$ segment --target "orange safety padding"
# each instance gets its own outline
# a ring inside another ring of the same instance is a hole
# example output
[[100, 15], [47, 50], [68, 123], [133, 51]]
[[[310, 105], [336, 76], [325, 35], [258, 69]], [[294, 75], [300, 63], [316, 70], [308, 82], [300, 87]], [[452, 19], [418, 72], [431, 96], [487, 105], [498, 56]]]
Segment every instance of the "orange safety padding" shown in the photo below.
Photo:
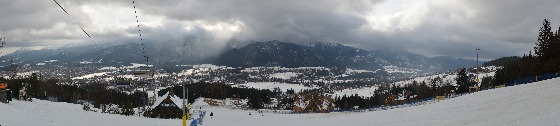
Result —
[[0, 89], [4, 89], [8, 88], [8, 87], [7, 83], [0, 83]]

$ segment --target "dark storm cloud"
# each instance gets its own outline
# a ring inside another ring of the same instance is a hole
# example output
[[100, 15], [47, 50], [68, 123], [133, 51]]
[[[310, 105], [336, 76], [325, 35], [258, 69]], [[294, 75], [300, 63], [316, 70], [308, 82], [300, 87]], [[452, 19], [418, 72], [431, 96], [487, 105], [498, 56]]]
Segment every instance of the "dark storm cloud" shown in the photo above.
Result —
[[[419, 0], [415, 1], [403, 0], [283, 0], [136, 0], [134, 4], [129, 0], [98, 0], [94, 1], [78, 0], [57, 0], [70, 14], [65, 14], [54, 1], [9, 0], [11, 1], [0, 1], [0, 16], [3, 20], [0, 26], [0, 32], [4, 32], [14, 42], [18, 43], [11, 46], [42, 46], [73, 42], [113, 42], [118, 41], [137, 42], [142, 38], [148, 42], [185, 41], [196, 41], [203, 42], [214, 50], [219, 50], [228, 40], [252, 40], [263, 41], [276, 40], [296, 42], [330, 41], [365, 49], [401, 49], [432, 56], [445, 55], [457, 57], [474, 58], [476, 46], [482, 48], [481, 55], [485, 60], [504, 56], [521, 55], [531, 50], [537, 37], [539, 27], [544, 18], [551, 19], [553, 27], [560, 27], [560, 16], [558, 16], [560, 1], [538, 0], [533, 1], [519, 0], [497, 0], [493, 1], [477, 0]], [[91, 40], [81, 31], [80, 26], [92, 36]], [[139, 23], [135, 23], [137, 15]], [[144, 37], [138, 37], [139, 32]], [[140, 32], [137, 27], [140, 23]]]
[[247, 39], [268, 41], [274, 39], [280, 40], [301, 41], [310, 41], [327, 40], [334, 41], [339, 38], [349, 36], [367, 22], [359, 15], [364, 13], [378, 1], [360, 1], [356, 0], [344, 1], [335, 1], [329, 0], [325, 1], [319, 0], [312, 0], [302, 1], [298, 0], [264, 1], [243, 0], [235, 1], [211, 1], [189, 0], [178, 2], [176, 1], [164, 0], [162, 1], [145, 1], [150, 3], [139, 3], [143, 5], [161, 5], [159, 6], [150, 6], [143, 9], [150, 14], [157, 15], [164, 15], [168, 18], [178, 20], [200, 20], [206, 22], [230, 22], [239, 21], [245, 23], [242, 33], [237, 36], [240, 39]]

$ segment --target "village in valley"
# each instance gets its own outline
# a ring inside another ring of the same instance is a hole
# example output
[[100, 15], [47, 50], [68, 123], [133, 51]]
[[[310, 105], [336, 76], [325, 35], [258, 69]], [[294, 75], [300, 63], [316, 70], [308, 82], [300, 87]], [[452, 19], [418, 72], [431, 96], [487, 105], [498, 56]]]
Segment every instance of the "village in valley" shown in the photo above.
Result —
[[[143, 116], [161, 118], [179, 118], [179, 115], [164, 115], [150, 116], [143, 114], [147, 110], [162, 111], [179, 113], [183, 104], [181, 90], [172, 90], [185, 85], [198, 84], [219, 85], [226, 87], [259, 90], [267, 90], [268, 101], [262, 101], [258, 107], [264, 109], [268, 112], [291, 114], [292, 113], [326, 113], [334, 111], [339, 111], [375, 109], [383, 109], [383, 104], [363, 106], [356, 105], [342, 108], [335, 103], [336, 97], [357, 97], [366, 98], [374, 96], [374, 92], [382, 85], [399, 86], [403, 87], [414, 82], [434, 82], [439, 79], [438, 85], [455, 85], [455, 72], [419, 75], [420, 70], [407, 71], [407, 69], [400, 69], [395, 66], [389, 66], [375, 71], [346, 69], [342, 71], [324, 67], [302, 67], [296, 68], [274, 67], [266, 67], [236, 68], [209, 64], [191, 65], [175, 65], [184, 69], [179, 72], [166, 73], [164, 69], [156, 69], [151, 65], [133, 63], [128, 66], [99, 66], [80, 63], [81, 65], [72, 68], [49, 64], [57, 60], [52, 60], [44, 63], [21, 65], [16, 74], [8, 72], [3, 73], [4, 78], [34, 78], [40, 81], [50, 82], [56, 79], [55, 84], [82, 87], [89, 85], [104, 85], [105, 89], [130, 94], [142, 93], [141, 103], [136, 106], [129, 115]], [[210, 106], [244, 110], [256, 109], [248, 104], [250, 98], [246, 95], [238, 94], [229, 95], [219, 98], [205, 94], [193, 94], [199, 90], [207, 90], [203, 85], [203, 89], [186, 89], [192, 93], [187, 96], [195, 96], [186, 101], [190, 104], [199, 99]], [[73, 96], [71, 101], [61, 100], [67, 102], [83, 105], [86, 111], [97, 111], [104, 113], [122, 114], [125, 106], [112, 103], [93, 105], [95, 101], [79, 96], [84, 99], [78, 99]], [[36, 97], [56, 102], [64, 98], [48, 95], [51, 91], [45, 90], [43, 94], [32, 94]], [[406, 94], [410, 98], [405, 98], [405, 94], [410, 92], [397, 92], [399, 96], [394, 98], [405, 104], [404, 100], [415, 99], [415, 94]], [[486, 77], [491, 77], [497, 69], [496, 67], [485, 67], [480, 72]], [[25, 90], [21, 90], [19, 95], [30, 95]], [[470, 73], [470, 77], [474, 77], [476, 73]]]

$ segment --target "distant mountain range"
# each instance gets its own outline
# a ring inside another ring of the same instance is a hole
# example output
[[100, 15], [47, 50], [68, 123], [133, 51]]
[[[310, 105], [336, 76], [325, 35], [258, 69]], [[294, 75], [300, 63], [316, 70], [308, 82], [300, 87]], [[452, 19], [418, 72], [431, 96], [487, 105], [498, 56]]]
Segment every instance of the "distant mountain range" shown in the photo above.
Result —
[[178, 41], [164, 43], [144, 45], [133, 43], [105, 46], [86, 46], [64, 47], [56, 49], [49, 49], [33, 50], [23, 49], [1, 57], [6, 59], [13, 57], [17, 58], [19, 62], [26, 64], [34, 64], [52, 60], [58, 60], [54, 63], [61, 64], [78, 65], [86, 63], [92, 63], [90, 65], [123, 65], [133, 63], [146, 63], [144, 55], [149, 56], [150, 64], [159, 65], [195, 64], [204, 63], [236, 67], [280, 66], [285, 67], [309, 67], [318, 66], [372, 70], [383, 69], [383, 66], [395, 66], [403, 68], [419, 69], [425, 72], [430, 72], [452, 70], [464, 67], [471, 67], [477, 64], [475, 60], [456, 58], [446, 56], [434, 57], [428, 57], [406, 51], [394, 50], [365, 50], [334, 43], [322, 42], [318, 42], [299, 44], [277, 41], [261, 42], [250, 41], [246, 42], [241, 42], [237, 41], [228, 43], [220, 53], [210, 53], [204, 48], [197, 48], [196, 43], [185, 43]]
[[258, 42], [239, 48], [230, 49], [220, 54], [216, 59], [214, 63], [218, 65], [241, 67], [272, 66], [297, 67], [309, 67], [313, 66], [336, 67], [340, 67], [372, 70], [381, 69], [385, 66], [394, 66], [406, 68], [419, 69], [428, 72], [451, 70], [464, 67], [470, 67], [476, 64], [476, 60], [471, 60], [449, 57], [434, 57], [432, 58], [410, 52], [393, 50], [389, 51], [375, 50], [365, 50], [333, 43], [319, 42], [309, 43], [302, 45], [277, 41], [270, 41], [268, 42]]

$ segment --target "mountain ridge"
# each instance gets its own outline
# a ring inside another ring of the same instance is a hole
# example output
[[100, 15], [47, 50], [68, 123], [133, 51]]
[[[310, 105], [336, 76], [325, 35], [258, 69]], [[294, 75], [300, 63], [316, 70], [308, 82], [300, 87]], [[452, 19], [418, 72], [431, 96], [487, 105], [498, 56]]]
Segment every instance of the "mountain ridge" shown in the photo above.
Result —
[[383, 66], [394, 66], [406, 68], [418, 69], [427, 72], [436, 72], [474, 66], [476, 62], [473, 60], [444, 56], [440, 57], [429, 57], [407, 51], [395, 50], [366, 50], [348, 46], [337, 43], [323, 42], [313, 42], [300, 44], [273, 40], [265, 42], [249, 41], [246, 42], [238, 41], [226, 44], [223, 51], [214, 55], [202, 52], [203, 48], [197, 48], [196, 43], [184, 43], [188, 46], [177, 46], [183, 45], [183, 41], [175, 41], [166, 43], [141, 45], [137, 43], [132, 43], [108, 46], [96, 46], [98, 47], [85, 46], [67, 47], [59, 49], [21, 50], [4, 56], [1, 58], [17, 57], [19, 62], [32, 64], [52, 60], [57, 60], [61, 63], [75, 64], [84, 61], [103, 61], [98, 64], [105, 65], [125, 64], [134, 63], [146, 63], [144, 55], [150, 56], [150, 64], [160, 65], [181, 64], [199, 64], [204, 63], [236, 67], [249, 67], [270, 66], [293, 67], [303, 67], [316, 66], [374, 70], [383, 69]]

